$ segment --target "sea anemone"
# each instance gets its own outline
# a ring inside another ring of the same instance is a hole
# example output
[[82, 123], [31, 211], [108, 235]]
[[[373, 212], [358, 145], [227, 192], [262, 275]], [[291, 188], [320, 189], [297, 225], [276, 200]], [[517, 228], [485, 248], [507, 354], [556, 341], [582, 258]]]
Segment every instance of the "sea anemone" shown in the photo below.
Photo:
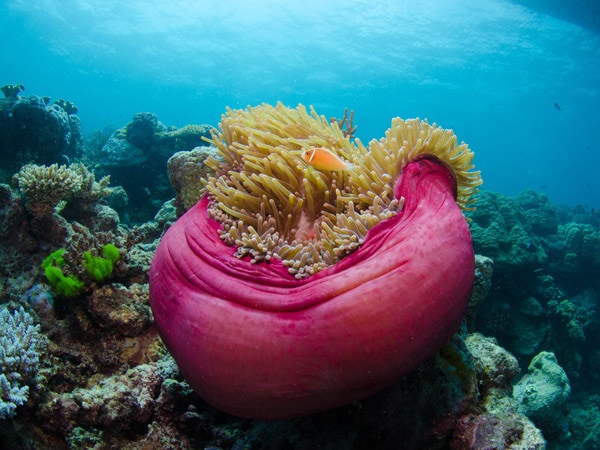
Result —
[[[150, 272], [150, 300], [158, 330], [190, 385], [208, 402], [229, 413], [251, 418], [280, 418], [298, 416], [359, 400], [388, 386], [437, 351], [458, 328], [468, 302], [473, 280], [474, 258], [468, 227], [460, 209], [471, 209], [480, 179], [472, 164], [473, 154], [465, 143], [459, 145], [453, 132], [417, 119], [410, 120], [394, 119], [384, 139], [371, 141], [368, 147], [344, 134], [337, 123], [301, 106], [292, 109], [281, 104], [227, 111], [211, 140], [218, 154], [207, 162], [215, 174], [204, 181], [205, 196], [167, 231], [155, 255]], [[349, 170], [317, 170], [301, 158], [303, 151], [321, 147], [351, 164]]]

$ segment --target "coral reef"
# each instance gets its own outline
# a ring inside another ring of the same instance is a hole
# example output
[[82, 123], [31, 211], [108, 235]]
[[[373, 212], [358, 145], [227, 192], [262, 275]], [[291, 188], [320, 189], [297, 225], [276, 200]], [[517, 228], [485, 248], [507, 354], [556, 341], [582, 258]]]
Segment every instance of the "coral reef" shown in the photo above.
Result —
[[96, 428], [109, 428], [115, 432], [125, 432], [135, 428], [140, 424], [147, 423], [152, 416], [156, 397], [160, 386], [161, 379], [155, 366], [141, 364], [121, 375], [106, 378], [89, 388], [77, 388], [68, 393], [54, 393], [50, 395], [47, 401], [40, 406], [39, 414], [47, 430], [55, 431], [60, 430], [64, 433], [72, 433], [75, 423], [85, 427]]
[[2, 332], [0, 336], [0, 421], [14, 416], [17, 408], [27, 401], [29, 394], [29, 384], [33, 383], [34, 376], [38, 369], [40, 332], [40, 325], [34, 325], [32, 316], [21, 307], [11, 312], [5, 307], [0, 310], [0, 328]]
[[6, 84], [8, 85], [3, 85], [0, 89], [3, 93], [5, 97], [6, 98], [11, 99], [15, 99], [15, 101], [17, 97], [20, 92], [24, 91], [25, 87], [21, 84]]
[[585, 223], [570, 222], [559, 226], [558, 232], [556, 238], [549, 243], [552, 254], [553, 260], [551, 264], [552, 270], [562, 278], [571, 280], [571, 282], [576, 282], [582, 279], [587, 279], [600, 271], [600, 231], [592, 225]]
[[473, 333], [466, 337], [465, 344], [475, 360], [475, 369], [478, 378], [481, 382], [480, 393], [483, 397], [496, 392], [487, 392], [488, 390], [505, 389], [510, 386], [511, 381], [520, 373], [519, 364], [514, 356], [504, 349], [500, 347], [494, 338], [484, 336], [479, 333]]
[[[110, 376], [91, 378], [88, 383], [65, 392], [52, 391], [37, 408], [37, 420], [47, 439], [54, 437], [55, 449], [83, 443], [124, 448], [160, 448], [187, 449], [214, 446], [225, 449], [260, 448], [312, 448], [319, 446], [343, 449], [362, 448], [395, 448], [400, 441], [404, 448], [446, 449], [451, 438], [453, 442], [464, 441], [465, 430], [460, 426], [469, 416], [480, 423], [489, 413], [475, 414], [478, 387], [484, 383], [473, 369], [473, 357], [465, 346], [461, 337], [457, 335], [443, 352], [383, 392], [353, 405], [293, 421], [262, 422], [237, 419], [214, 410], [199, 399], [181, 377], [171, 357], [165, 354], [154, 362], [146, 363]], [[496, 435], [507, 429], [505, 441], [515, 444], [512, 448], [543, 448], [543, 439], [531, 423], [513, 410], [493, 417], [503, 425], [493, 428]], [[505, 391], [510, 389], [509, 385], [496, 384]]]
[[93, 173], [89, 172], [83, 164], [73, 164], [69, 166], [53, 164], [49, 166], [44, 166], [29, 164], [22, 167], [18, 174], [13, 177], [13, 183], [24, 197], [26, 209], [36, 218], [44, 218], [55, 212], [62, 202], [61, 208], [65, 208], [69, 202], [76, 202], [79, 216], [87, 216], [90, 208], [84, 209], [85, 204], [95, 203], [99, 200], [110, 195], [111, 189], [107, 187], [111, 178], [105, 177], [97, 182]]
[[542, 450], [546, 448], [546, 443], [540, 432], [524, 416], [517, 414], [509, 414], [502, 416], [486, 413], [478, 415], [473, 415], [462, 417], [457, 424], [456, 430], [450, 445], [450, 449], [455, 450], [503, 449], [510, 450]]
[[478, 392], [480, 400], [476, 406], [458, 420], [450, 444], [451, 449], [485, 449], [489, 448], [520, 449], [545, 449], [545, 440], [540, 431], [519, 409], [519, 405], [512, 397], [511, 383], [520, 371], [516, 358], [496, 343], [495, 339], [486, 337], [478, 333], [472, 333], [465, 338], [465, 344], [474, 361], [475, 376], [478, 381]]
[[[580, 377], [583, 358], [582, 352], [587, 353], [586, 340], [598, 334], [595, 302], [585, 298], [597, 296], [598, 283], [595, 275], [600, 269], [597, 260], [598, 249], [596, 243], [598, 232], [589, 213], [554, 213], [545, 196], [527, 189], [513, 200], [502, 194], [483, 192], [476, 211], [468, 213], [473, 220], [471, 227], [473, 233], [474, 247], [494, 260], [494, 276], [492, 281], [496, 288], [491, 291], [490, 300], [478, 310], [476, 329], [496, 336], [501, 343], [521, 358], [521, 364], [526, 364], [538, 351], [551, 349], [557, 356], [572, 380]], [[511, 241], [510, 237], [516, 227], [523, 239]], [[587, 223], [572, 222], [573, 218]], [[571, 222], [560, 223], [561, 219]]]
[[595, 392], [587, 396], [580, 396], [580, 398], [566, 404], [566, 410], [567, 418], [569, 425], [569, 430], [571, 434], [571, 439], [563, 441], [556, 446], [556, 449], [565, 450], [583, 450], [600, 448], [600, 396]]
[[186, 211], [198, 202], [202, 194], [202, 185], [198, 181], [203, 178], [207, 178], [212, 171], [204, 163], [207, 157], [215, 154], [216, 148], [204, 146], [195, 148], [190, 151], [177, 152], [169, 159], [167, 164], [170, 182], [177, 195], [176, 199], [176, 203], [178, 215], [182, 215]]
[[77, 113], [78, 109], [76, 105], [70, 101], [68, 101], [63, 99], [59, 99], [54, 102], [54, 103], [64, 110], [68, 115], [72, 115]]
[[515, 384], [513, 396], [519, 403], [522, 412], [532, 419], [537, 426], [549, 437], [563, 437], [568, 435], [568, 423], [566, 417], [566, 402], [571, 393], [569, 381], [565, 372], [559, 365], [553, 353], [549, 352], [541, 352], [533, 358], [525, 376]]
[[145, 302], [148, 297], [148, 285], [133, 284], [127, 287], [117, 284], [100, 286], [93, 291], [89, 300], [88, 312], [98, 326], [104, 330], [116, 332], [123, 336], [133, 337], [141, 334], [151, 323], [151, 313]]
[[63, 256], [65, 249], [58, 249], [43, 260], [41, 266], [44, 270], [45, 275], [48, 281], [58, 294], [68, 297], [76, 296], [80, 293], [84, 286], [84, 283], [73, 274], [66, 275], [63, 271], [63, 267], [65, 263]]
[[69, 169], [64, 165], [59, 166], [55, 163], [50, 166], [44, 166], [30, 164], [23, 166], [15, 178], [16, 185], [25, 199], [27, 210], [36, 217], [42, 217], [47, 216], [53, 213], [61, 200], [65, 200], [74, 197], [81, 187], [82, 181], [81, 176], [74, 170]]
[[471, 299], [467, 311], [466, 318], [467, 324], [470, 330], [473, 330], [477, 310], [481, 304], [487, 297], [492, 284], [493, 263], [493, 259], [480, 255], [475, 255], [475, 281], [471, 295]]
[[[561, 367], [556, 370], [557, 388], [546, 397], [534, 397], [538, 391], [536, 387], [523, 387], [526, 381], [519, 382], [515, 390], [519, 399], [528, 399], [534, 406], [521, 408], [521, 412], [528, 414], [543, 431], [552, 448], [563, 449], [594, 448], [598, 433], [597, 406], [585, 394], [594, 391], [599, 379], [597, 375], [600, 365], [596, 347], [593, 343], [600, 339], [600, 321], [598, 317], [598, 304], [600, 281], [597, 276], [600, 270], [598, 259], [600, 222], [593, 209], [582, 207], [552, 206], [542, 194], [527, 190], [512, 199], [503, 194], [482, 192], [477, 211], [467, 213], [472, 219], [474, 247], [494, 260], [494, 273], [489, 298], [480, 304], [475, 321], [475, 329], [495, 336], [502, 345], [516, 355], [521, 365], [526, 367], [532, 359], [543, 366], [554, 367], [554, 361], [545, 353], [554, 354]], [[525, 232], [524, 239], [510, 242], [510, 232], [516, 226]], [[547, 416], [547, 410], [539, 405], [545, 402], [557, 402], [547, 409], [557, 414]], [[542, 370], [530, 366], [540, 379], [545, 376]], [[566, 399], [569, 385], [573, 399]], [[520, 244], [521, 249], [517, 252], [514, 247]], [[522, 380], [530, 379], [528, 374]]]
[[93, 159], [99, 172], [110, 176], [114, 183], [123, 187], [129, 199], [126, 221], [139, 223], [150, 220], [162, 204], [174, 195], [165, 170], [166, 161], [176, 152], [189, 151], [203, 144], [203, 139], [209, 136], [210, 127], [202, 125], [187, 125], [181, 128], [167, 127], [153, 114], [144, 112], [135, 114], [130, 122], [123, 127], [113, 132], [101, 149], [96, 152]]
[[[600, 218], [596, 208], [551, 205], [543, 194], [528, 190], [515, 197], [483, 191], [476, 211], [468, 211], [476, 250], [475, 277], [467, 321], [447, 346], [412, 372], [379, 394], [337, 409], [299, 419], [268, 422], [235, 418], [210, 407], [191, 389], [157, 335], [149, 303], [148, 271], [160, 237], [185, 210], [196, 203], [200, 189], [197, 179], [208, 175], [203, 152], [215, 151], [199, 148], [208, 126], [167, 127], [147, 113], [134, 118], [132, 126], [96, 133], [86, 144], [85, 167], [69, 163], [81, 153], [80, 122], [72, 102], [22, 95], [23, 85], [5, 85], [0, 108], [0, 188], [0, 447], [7, 450], [89, 448], [257, 449], [360, 448], [461, 449], [499, 448], [523, 449], [582, 450], [600, 447], [600, 366], [598, 302], [600, 291]], [[79, 278], [86, 285], [71, 298], [51, 286], [40, 263], [57, 249], [63, 249], [49, 261], [56, 268], [61, 257], [63, 275]], [[96, 280], [87, 270], [83, 254], [107, 260], [102, 250], [107, 243], [117, 247], [119, 255], [109, 275]], [[336, 121], [345, 137], [352, 138], [355, 127], [349, 114]], [[105, 174], [133, 186], [109, 188]], [[169, 186], [165, 165], [170, 156], [169, 177], [178, 199]], [[18, 132], [24, 126], [39, 133]], [[519, 380], [519, 364], [525, 373]]]
[[[17, 171], [20, 166], [26, 163], [47, 164], [60, 163], [80, 155], [82, 139], [79, 117], [75, 116], [70, 102], [58, 101], [53, 104], [49, 104], [48, 99], [34, 95], [28, 96], [16, 95], [25, 88], [21, 85], [6, 85], [3, 91], [6, 97], [0, 101], [0, 153], [2, 157], [0, 161], [0, 170], [6, 174], [11, 174]], [[0, 181], [8, 182], [7, 178]]]
[[145, 112], [135, 114], [130, 122], [125, 127], [125, 137], [128, 142], [140, 149], [145, 153], [150, 152], [156, 139], [157, 134], [166, 130], [166, 127], [158, 121], [158, 119], [154, 114]]
[[171, 152], [185, 151], [199, 147], [201, 147], [203, 143], [203, 138], [207, 138], [210, 134], [210, 127], [205, 125], [186, 125], [179, 129], [172, 127], [168, 128], [167, 131], [159, 132], [156, 137], [157, 146], [163, 148], [169, 148]]
[[[492, 259], [496, 270], [502, 272], [509, 271], [532, 271], [544, 265], [547, 261], [547, 256], [528, 220], [528, 216], [533, 215], [538, 209], [531, 209], [527, 211], [520, 207], [518, 198], [513, 200], [507, 196], [487, 191], [482, 191], [479, 197], [476, 210], [467, 214], [472, 218], [471, 231], [476, 252]], [[538, 208], [544, 211], [548, 200], [544, 196], [543, 207]]]

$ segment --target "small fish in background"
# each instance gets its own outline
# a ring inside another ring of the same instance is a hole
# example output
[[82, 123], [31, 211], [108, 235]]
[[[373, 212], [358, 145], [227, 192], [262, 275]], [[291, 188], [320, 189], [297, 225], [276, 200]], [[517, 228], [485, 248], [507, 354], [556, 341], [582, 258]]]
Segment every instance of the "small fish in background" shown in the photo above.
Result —
[[327, 149], [321, 148], [313, 148], [302, 152], [302, 159], [316, 169], [319, 170], [340, 171], [354, 169], [354, 164], [344, 161]]
[[556, 109], [560, 111], [562, 111], [562, 109], [560, 105], [556, 102], [553, 103], [553, 104]]

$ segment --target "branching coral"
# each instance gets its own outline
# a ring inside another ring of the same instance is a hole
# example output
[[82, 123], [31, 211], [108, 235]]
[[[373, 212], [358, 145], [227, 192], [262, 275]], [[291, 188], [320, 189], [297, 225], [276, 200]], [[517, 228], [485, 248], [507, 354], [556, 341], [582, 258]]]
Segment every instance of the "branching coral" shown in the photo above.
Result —
[[[228, 245], [235, 245], [240, 258], [250, 255], [254, 263], [279, 257], [298, 279], [315, 273], [333, 264], [360, 246], [369, 230], [381, 221], [394, 216], [402, 207], [402, 200], [394, 198], [394, 186], [407, 162], [422, 155], [433, 154], [452, 169], [458, 183], [457, 202], [465, 209], [469, 209], [481, 180], [472, 163], [473, 154], [466, 144], [458, 144], [454, 133], [418, 119], [404, 120], [395, 118], [384, 139], [371, 141], [366, 148], [358, 139], [354, 142], [341, 130], [338, 121], [332, 122], [301, 105], [293, 109], [280, 104], [276, 106], [264, 105], [244, 110], [230, 110], [223, 116], [219, 131], [213, 130], [211, 142], [218, 148], [218, 155], [206, 161], [216, 174], [208, 178], [206, 189], [214, 201], [210, 210], [212, 217], [223, 224], [222, 237]], [[354, 164], [354, 169], [342, 172], [318, 171], [300, 159], [301, 151], [321, 146]]]
[[36, 217], [43, 217], [52, 214], [60, 201], [71, 197], [78, 193], [81, 188], [82, 179], [80, 174], [64, 165], [53, 164], [49, 166], [29, 164], [22, 167], [18, 174], [14, 178], [18, 187], [25, 199], [27, 209]]
[[112, 191], [108, 186], [110, 178], [105, 176], [97, 183], [93, 174], [83, 164], [71, 164], [70, 166], [54, 164], [47, 166], [43, 165], [27, 164], [12, 178], [25, 199], [27, 209], [36, 217], [44, 217], [53, 213], [61, 201], [77, 200], [87, 202], [94, 202], [109, 195]]
[[4, 307], [0, 313], [0, 354], [0, 420], [13, 417], [17, 407], [25, 403], [29, 395], [29, 387], [26, 383], [31, 382], [33, 375], [37, 369], [39, 355], [37, 347], [39, 339], [39, 325], [33, 325], [33, 318], [21, 307], [12, 313]]
[[83, 164], [73, 164], [68, 167], [80, 175], [81, 179], [81, 187], [75, 194], [76, 199], [85, 203], [92, 203], [107, 197], [112, 194], [114, 189], [109, 187], [110, 181], [110, 176], [103, 176], [100, 180], [96, 181], [94, 173], [89, 171]]

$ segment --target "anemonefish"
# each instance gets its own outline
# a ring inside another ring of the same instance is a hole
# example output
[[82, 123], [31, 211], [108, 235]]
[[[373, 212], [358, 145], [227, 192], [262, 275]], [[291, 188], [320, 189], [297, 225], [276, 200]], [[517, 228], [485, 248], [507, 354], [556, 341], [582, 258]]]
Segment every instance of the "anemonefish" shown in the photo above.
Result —
[[315, 169], [320, 170], [339, 171], [352, 169], [356, 166], [348, 162], [345, 162], [329, 150], [322, 148], [314, 148], [303, 151], [302, 155], [302, 159], [315, 168]]

